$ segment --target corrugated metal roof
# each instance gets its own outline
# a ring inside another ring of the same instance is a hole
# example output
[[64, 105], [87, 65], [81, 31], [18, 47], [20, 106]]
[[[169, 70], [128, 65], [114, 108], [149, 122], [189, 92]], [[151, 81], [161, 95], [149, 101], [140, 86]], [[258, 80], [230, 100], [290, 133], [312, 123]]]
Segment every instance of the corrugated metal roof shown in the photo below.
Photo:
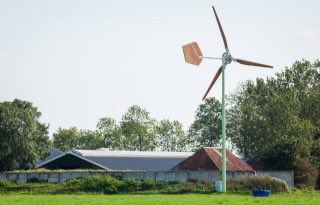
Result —
[[82, 156], [89, 157], [146, 157], [150, 158], [154, 157], [156, 158], [160, 157], [165, 158], [173, 158], [177, 157], [178, 158], [182, 158], [190, 156], [194, 153], [192, 152], [163, 152], [143, 151], [118, 151], [104, 150], [106, 149], [100, 150], [102, 149], [94, 150], [77, 150], [75, 149], [71, 151]]
[[154, 171], [167, 171], [169, 170], [182, 161], [186, 158], [176, 158], [178, 157], [172, 158], [159, 158], [151, 157], [153, 158], [143, 157], [120, 157], [122, 158], [116, 157], [95, 157], [92, 156], [88, 157], [84, 157], [89, 159], [110, 169], [111, 170], [133, 170]]
[[[221, 170], [222, 157], [221, 150], [222, 149], [210, 147], [204, 147], [198, 151], [193, 155], [180, 163], [173, 169], [186, 170]], [[229, 151], [227, 149], [226, 154], [226, 165], [227, 171], [253, 171], [252, 167]]]
[[35, 164], [36, 166], [37, 167], [42, 164], [48, 161], [50, 161], [55, 158], [64, 154], [64, 152], [63, 152], [58, 149], [48, 145], [46, 145], [50, 154], [46, 159], [37, 161]]
[[193, 154], [193, 152], [156, 152], [134, 151], [121, 151], [99, 150], [71, 150], [70, 152], [80, 156], [96, 163], [111, 170], [133, 170], [156, 171], [166, 171], [171, 169], [185, 159]]

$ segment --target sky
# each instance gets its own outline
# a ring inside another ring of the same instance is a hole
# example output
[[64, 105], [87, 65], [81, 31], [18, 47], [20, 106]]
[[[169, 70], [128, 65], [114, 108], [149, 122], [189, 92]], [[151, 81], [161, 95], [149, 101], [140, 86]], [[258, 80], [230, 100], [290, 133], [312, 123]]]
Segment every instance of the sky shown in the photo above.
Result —
[[[119, 0], [12, 0], [8, 1], [0, 0], [0, 101], [11, 101], [16, 98], [32, 102], [42, 112], [41, 121], [50, 125], [50, 135], [60, 127], [67, 128], [74, 126], [83, 129], [94, 129], [99, 119], [103, 117], [111, 117], [119, 121], [130, 106], [137, 105], [147, 109], [156, 120], [168, 119], [181, 121], [186, 130], [194, 119], [195, 112], [203, 95], [220, 65], [220, 61], [206, 60], [198, 68], [185, 63], [181, 46], [197, 40], [205, 56], [220, 57], [224, 51], [223, 42], [210, 5], [215, 6], [227, 38], [231, 54], [236, 57], [272, 65], [275, 69], [248, 67], [235, 63], [230, 64], [226, 71], [226, 94], [230, 94], [244, 81], [271, 76], [300, 59], [314, 60], [319, 59], [320, 49], [320, 1], [316, 0], [275, 0], [263, 1], [251, 0], [231, 1], [219, 0], [215, 1], [203, 0], [164, 0], [160, 1], [146, 0], [127, 1]], [[209, 95], [221, 99], [221, 80], [218, 80]]]

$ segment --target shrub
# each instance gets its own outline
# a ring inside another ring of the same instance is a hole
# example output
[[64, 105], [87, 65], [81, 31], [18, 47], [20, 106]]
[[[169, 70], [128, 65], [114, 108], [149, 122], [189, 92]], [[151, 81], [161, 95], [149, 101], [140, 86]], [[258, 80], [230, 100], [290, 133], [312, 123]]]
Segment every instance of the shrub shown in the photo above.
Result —
[[63, 184], [62, 193], [88, 192], [103, 193], [109, 194], [122, 193], [131, 193], [135, 192], [144, 193], [162, 193], [167, 194], [190, 193], [211, 193], [215, 190], [211, 183], [203, 183], [199, 182], [195, 183], [191, 182], [183, 183], [176, 182], [154, 181], [141, 181], [132, 179], [128, 179], [123, 181], [113, 177], [106, 175], [94, 175], [87, 178], [83, 178], [73, 179]]
[[298, 157], [297, 157], [294, 164], [294, 177], [295, 185], [298, 187], [310, 187], [314, 188], [316, 185], [318, 176], [318, 172], [316, 168], [306, 159]]
[[155, 184], [156, 187], [154, 187], [158, 190], [162, 190], [166, 188], [167, 186], [168, 188], [169, 183], [165, 181], [156, 181]]
[[133, 192], [140, 191], [141, 189], [142, 182], [137, 180], [131, 179], [127, 179], [129, 180], [125, 180], [121, 189], [121, 191], [126, 192]]
[[72, 179], [67, 182], [64, 186], [64, 190], [73, 191], [83, 191], [83, 185], [84, 181], [83, 183], [84, 179], [82, 178], [78, 178], [76, 179]]
[[122, 186], [123, 184], [123, 182], [113, 177], [106, 175], [96, 175], [85, 179], [83, 187], [84, 191], [89, 191], [107, 193], [118, 193], [118, 188]]
[[0, 178], [0, 187], [7, 187], [11, 185], [12, 183], [13, 182], [3, 179]]
[[157, 188], [157, 184], [159, 184], [155, 182], [157, 181], [148, 180], [147, 181], [143, 181], [141, 184], [141, 190], [156, 190]]
[[283, 181], [272, 177], [258, 176], [253, 176], [251, 177], [243, 177], [238, 180], [229, 180], [228, 183], [228, 189], [232, 191], [249, 191], [253, 189], [266, 189], [270, 190], [274, 193], [281, 192], [287, 192], [288, 188], [287, 184]]
[[210, 193], [214, 192], [214, 188], [212, 183], [198, 182], [185, 182], [187, 183], [181, 182], [177, 182], [175, 183], [168, 183], [167, 186], [163, 187], [160, 189], [160, 193], [167, 194], [174, 194], [193, 193]]
[[75, 190], [87, 192], [95, 192], [106, 193], [111, 194], [118, 193], [118, 189], [123, 186], [123, 182], [113, 177], [106, 175], [95, 175], [87, 178], [81, 179], [74, 179], [67, 182], [65, 186], [67, 190]]

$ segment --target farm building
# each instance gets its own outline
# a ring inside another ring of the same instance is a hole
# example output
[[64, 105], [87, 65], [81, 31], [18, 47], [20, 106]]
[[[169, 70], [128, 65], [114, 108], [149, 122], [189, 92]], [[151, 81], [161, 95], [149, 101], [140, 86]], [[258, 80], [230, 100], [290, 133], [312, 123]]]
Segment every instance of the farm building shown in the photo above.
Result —
[[[56, 169], [99, 169], [111, 171], [129, 170], [150, 171], [186, 170], [220, 170], [221, 164], [221, 150], [216, 148], [206, 147], [196, 152], [162, 152], [140, 151], [112, 151], [106, 148], [102, 148], [95, 150], [75, 150], [75, 149], [65, 152], [63, 152], [47, 160], [37, 164], [36, 168], [44, 168], [53, 170]], [[246, 163], [230, 152], [228, 150], [227, 155], [227, 171], [252, 171], [253, 169]]]
[[193, 152], [157, 152], [135, 151], [113, 151], [103, 148], [96, 150], [71, 150], [64, 153], [56, 157], [46, 161], [38, 165], [37, 168], [56, 169], [92, 169], [115, 170], [129, 170], [152, 171], [165, 171], [169, 170], [176, 165], [185, 159], [193, 154]]
[[[221, 150], [222, 149], [210, 147], [204, 147], [196, 152], [191, 156], [181, 162], [174, 167], [173, 170], [191, 170], [195, 171], [200, 170], [221, 170], [222, 155]], [[227, 150], [226, 153], [226, 165], [227, 171], [253, 171], [253, 168], [234, 154]]]
[[51, 146], [47, 145], [46, 145], [48, 150], [50, 154], [46, 159], [37, 161], [35, 165], [37, 166], [35, 167], [37, 167], [42, 164], [46, 162], [56, 158], [62, 155], [63, 153], [64, 155], [64, 152]]

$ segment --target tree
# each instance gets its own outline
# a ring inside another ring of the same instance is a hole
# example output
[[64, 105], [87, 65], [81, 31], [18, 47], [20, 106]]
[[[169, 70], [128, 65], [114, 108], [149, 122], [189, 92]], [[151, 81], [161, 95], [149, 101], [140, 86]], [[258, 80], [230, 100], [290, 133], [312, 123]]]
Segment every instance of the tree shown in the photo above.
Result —
[[97, 124], [97, 128], [101, 133], [103, 135], [104, 143], [105, 147], [114, 150], [122, 150], [123, 148], [123, 144], [124, 140], [123, 139], [121, 127], [117, 123], [114, 119], [105, 117], [107, 118], [101, 118]]
[[194, 122], [191, 125], [188, 131], [188, 140], [191, 145], [192, 149], [196, 150], [202, 147], [209, 146], [215, 146], [219, 143], [221, 134], [221, 105], [219, 101], [214, 98], [206, 98], [203, 104], [199, 105], [198, 109], [197, 109]]
[[68, 129], [65, 129], [59, 128], [57, 132], [53, 134], [53, 146], [63, 151], [66, 151], [75, 148], [79, 148], [79, 142], [80, 134], [77, 128], [76, 127], [72, 127]]
[[79, 130], [75, 127], [70, 127], [72, 128], [66, 129], [59, 128], [57, 132], [53, 134], [53, 146], [63, 151], [67, 151], [71, 149], [95, 149], [99, 148], [104, 147], [104, 144], [103, 135], [100, 131], [94, 130], [96, 131], [86, 130]]
[[0, 102], [0, 170], [3, 171], [18, 169], [25, 169], [33, 165], [37, 160], [42, 159], [48, 155], [46, 144], [49, 144], [48, 131], [48, 126], [39, 121], [41, 114], [38, 110], [38, 108], [33, 106], [32, 103], [16, 99], [11, 102]]
[[103, 135], [100, 131], [96, 130], [93, 131], [89, 130], [80, 130], [79, 134], [80, 136], [78, 139], [78, 144], [76, 148], [78, 149], [93, 150], [100, 148], [105, 147], [105, 145]]
[[280, 169], [288, 169], [294, 167], [295, 161], [300, 157], [313, 162], [319, 162], [319, 158], [317, 150], [320, 133], [319, 125], [320, 103], [320, 71], [319, 73], [320, 62], [316, 60], [313, 64], [305, 60], [296, 62], [291, 68], [286, 68], [283, 72], [277, 73], [275, 77], [268, 78], [267, 80], [257, 78], [256, 82], [249, 81], [244, 84], [230, 97], [231, 107], [229, 111], [232, 117], [230, 119], [232, 137], [232, 141], [236, 146], [241, 154], [248, 158], [257, 158], [266, 163], [269, 168]]
[[145, 151], [154, 150], [156, 147], [156, 121], [150, 117], [149, 112], [145, 109], [135, 105], [129, 108], [127, 112], [123, 115], [122, 119], [121, 124], [122, 133], [124, 138], [123, 145], [125, 150], [134, 150]]
[[157, 146], [159, 150], [164, 151], [184, 151], [187, 149], [186, 144], [187, 143], [186, 136], [185, 132], [184, 132], [182, 124], [178, 121], [163, 120], [158, 124], [157, 129]]

